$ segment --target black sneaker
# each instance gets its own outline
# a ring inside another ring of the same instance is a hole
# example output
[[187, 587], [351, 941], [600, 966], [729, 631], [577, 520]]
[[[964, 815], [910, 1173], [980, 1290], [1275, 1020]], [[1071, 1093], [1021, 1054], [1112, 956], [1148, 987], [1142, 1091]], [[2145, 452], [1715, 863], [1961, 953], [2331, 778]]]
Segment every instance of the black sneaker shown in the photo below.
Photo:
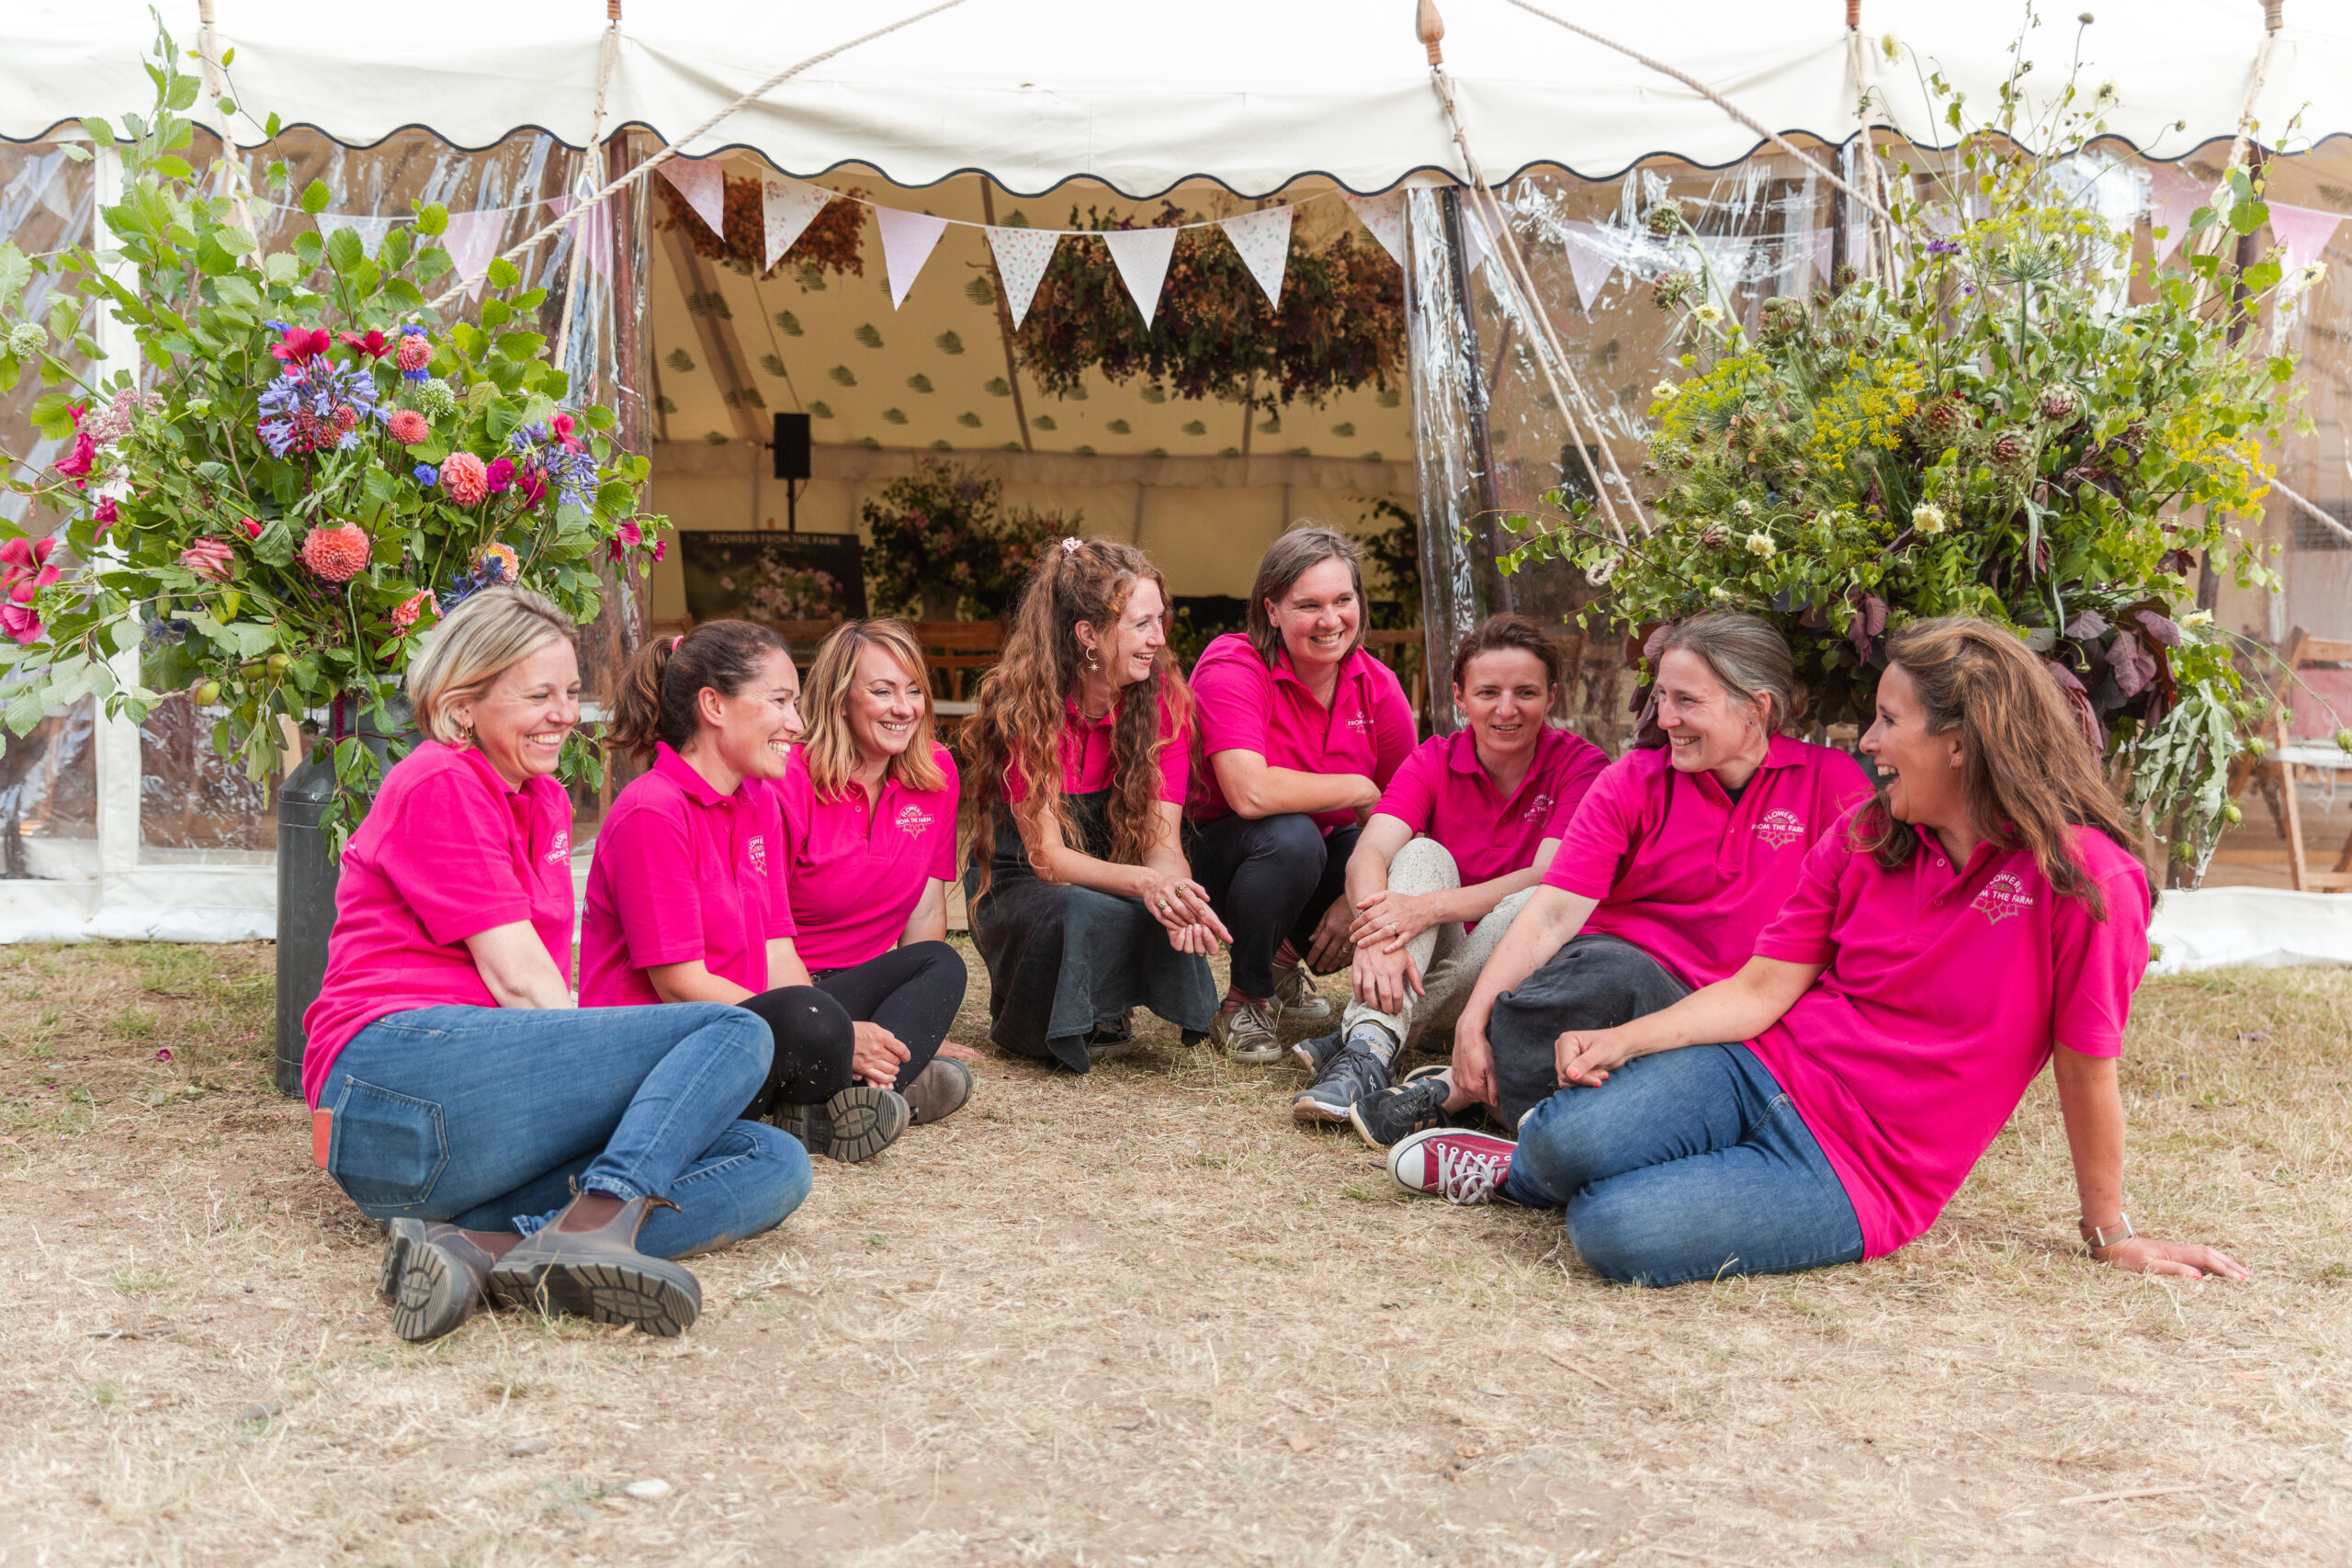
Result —
[[1291, 1054], [1313, 1075], [1319, 1075], [1325, 1066], [1342, 1049], [1343, 1034], [1339, 1030], [1328, 1033], [1302, 1039], [1291, 1046]]
[[1423, 1068], [1404, 1084], [1365, 1096], [1351, 1107], [1347, 1117], [1365, 1142], [1374, 1147], [1388, 1147], [1415, 1132], [1448, 1124], [1445, 1102], [1452, 1091], [1451, 1082], [1437, 1072]]
[[1293, 1119], [1302, 1122], [1344, 1122], [1350, 1119], [1351, 1109], [1364, 1098], [1387, 1088], [1391, 1082], [1389, 1067], [1372, 1053], [1357, 1047], [1347, 1047], [1331, 1056], [1312, 1086], [1295, 1099]]

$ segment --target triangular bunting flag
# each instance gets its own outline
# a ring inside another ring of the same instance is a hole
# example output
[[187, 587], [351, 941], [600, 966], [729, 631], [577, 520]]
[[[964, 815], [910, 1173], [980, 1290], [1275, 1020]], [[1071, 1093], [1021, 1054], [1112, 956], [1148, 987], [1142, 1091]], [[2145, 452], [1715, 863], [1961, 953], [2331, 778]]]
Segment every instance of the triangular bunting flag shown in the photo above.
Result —
[[1573, 282], [1582, 309], [1588, 316], [1618, 264], [1617, 248], [1598, 225], [1573, 220], [1565, 226], [1565, 247]]
[[876, 206], [873, 210], [880, 231], [894, 310], [899, 308], [943, 233], [947, 220], [933, 215]]
[[1054, 254], [1060, 234], [1055, 231], [989, 226], [985, 231], [1015, 331], [1019, 329]]
[[1713, 284], [1721, 297], [1717, 302], [1728, 309], [1728, 296], [1741, 280], [1755, 242], [1750, 236], [1704, 235], [1698, 237], [1698, 243], [1705, 255]]
[[770, 178], [763, 181], [763, 271], [773, 268], [834, 195], [830, 189], [786, 178]]
[[1264, 291], [1271, 304], [1278, 307], [1286, 267], [1288, 247], [1294, 209], [1286, 205], [1223, 220], [1220, 226]]
[[314, 222], [322, 237], [330, 238], [338, 231], [348, 229], [356, 232], [365, 254], [371, 258], [377, 256], [383, 239], [393, 220], [390, 216], [356, 216], [322, 213], [315, 216]]
[[1835, 231], [1828, 227], [1804, 231], [1803, 237], [1809, 249], [1809, 256], [1815, 288], [1829, 288], [1833, 282]]
[[2159, 265], [2186, 241], [2188, 220], [2197, 209], [2205, 204], [2211, 186], [2173, 164], [2154, 164], [2147, 166], [2150, 178], [2150, 217], [2153, 225], [2168, 231], [2164, 238], [2154, 242], [2155, 260]]
[[2290, 277], [2320, 258], [2343, 219], [2342, 214], [2272, 202], [2268, 204], [2269, 220], [2274, 238], [2284, 250], [2283, 264]]
[[660, 173], [678, 191], [714, 233], [724, 235], [724, 169], [718, 159], [691, 159], [677, 157], [661, 164]]
[[[570, 225], [571, 242], [576, 245], [586, 245], [582, 259], [588, 271], [600, 275], [609, 273], [613, 245], [612, 225], [604, 207], [600, 206]], [[548, 199], [547, 205], [555, 217], [561, 218], [572, 212], [579, 203], [576, 197], [566, 197]]]
[[1156, 312], [1156, 307], [1171, 259], [1179, 230], [1171, 227], [1104, 231], [1101, 236], [1108, 246], [1117, 270], [1149, 327]]
[[456, 276], [469, 285], [472, 296], [478, 299], [491, 262], [494, 259], [509, 216], [503, 211], [450, 213], [440, 243], [449, 254]]
[[[1500, 246], [1498, 239], [1490, 232], [1484, 214], [1487, 204], [1466, 193], [1461, 206], [1462, 231], [1466, 254], [1464, 258], [1466, 275], [1476, 275], [1490, 254]], [[1508, 221], [1511, 209], [1498, 199], [1494, 205], [1499, 209], [1503, 220]]]
[[1406, 265], [1405, 210], [1407, 193], [1401, 189], [1378, 196], [1360, 197], [1342, 191], [1342, 198], [1367, 230], [1401, 266]]

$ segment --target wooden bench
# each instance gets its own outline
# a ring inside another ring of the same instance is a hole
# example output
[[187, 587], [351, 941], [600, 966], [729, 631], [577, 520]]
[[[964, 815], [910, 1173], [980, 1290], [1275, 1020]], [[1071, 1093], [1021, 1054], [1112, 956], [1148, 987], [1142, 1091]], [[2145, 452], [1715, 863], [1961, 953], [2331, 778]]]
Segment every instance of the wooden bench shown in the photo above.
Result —
[[2307, 865], [2297, 787], [2297, 770], [2352, 772], [2352, 755], [2335, 746], [2331, 725], [2323, 739], [2297, 738], [2297, 714], [2291, 693], [2306, 670], [2315, 666], [2352, 666], [2352, 641], [2315, 638], [2299, 627], [2290, 632], [2280, 652], [2286, 672], [2281, 694], [2270, 711], [2274, 730], [2271, 753], [2249, 772], [2267, 785], [2275, 780], [2288, 852], [2290, 885], [2296, 890], [2352, 892], [2352, 833], [2348, 833], [2331, 871], [2313, 871]]
[[978, 673], [991, 668], [1001, 660], [1006, 628], [1002, 622], [975, 621], [912, 622], [911, 628], [923, 651], [933, 678], [934, 698], [961, 704], [970, 699], [967, 686], [976, 693]]

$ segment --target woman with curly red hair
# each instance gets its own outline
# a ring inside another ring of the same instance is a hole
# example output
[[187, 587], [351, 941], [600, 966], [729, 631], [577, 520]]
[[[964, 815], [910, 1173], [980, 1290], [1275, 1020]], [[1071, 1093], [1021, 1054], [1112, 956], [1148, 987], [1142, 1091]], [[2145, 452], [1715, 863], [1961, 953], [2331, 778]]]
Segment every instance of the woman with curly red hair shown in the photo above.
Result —
[[1192, 694], [1166, 645], [1167, 588], [1143, 551], [1106, 541], [1064, 538], [1050, 545], [1023, 592], [1000, 663], [984, 677], [969, 729], [961, 814], [972, 935], [989, 972], [991, 1037], [1003, 1049], [1085, 1072], [1093, 1060], [1133, 1049], [1130, 1010], [1145, 1005], [1196, 1042], [1213, 1023], [1216, 1000], [1206, 956], [1228, 935], [1180, 849], [1180, 819], [1190, 779]]

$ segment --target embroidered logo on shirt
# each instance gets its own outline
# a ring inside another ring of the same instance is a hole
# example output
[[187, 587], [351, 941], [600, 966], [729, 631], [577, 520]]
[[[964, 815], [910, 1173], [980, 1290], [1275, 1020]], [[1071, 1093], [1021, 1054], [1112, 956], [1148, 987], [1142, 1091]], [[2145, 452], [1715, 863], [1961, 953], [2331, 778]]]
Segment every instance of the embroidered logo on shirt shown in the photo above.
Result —
[[1992, 878], [1970, 906], [1985, 914], [1989, 923], [1997, 925], [2001, 920], [2033, 908], [2036, 901], [2020, 877], [2013, 874], [2005, 873]]
[[767, 873], [766, 857], [763, 836], [754, 836], [749, 840], [748, 851], [754, 870], [762, 874]]
[[1528, 808], [1522, 815], [1522, 821], [1537, 821], [1546, 818], [1555, 801], [1552, 796], [1540, 793], [1534, 796]]
[[1765, 815], [1754, 824], [1754, 830], [1773, 849], [1784, 848], [1802, 838], [1805, 830], [1803, 819], [1794, 812], [1785, 809], [1777, 809]]
[[896, 827], [911, 837], [921, 837], [933, 825], [933, 818], [916, 805], [910, 803], [903, 807], [896, 818]]
[[1348, 720], [1348, 728], [1359, 731], [1370, 730], [1373, 727], [1374, 719], [1368, 711], [1360, 711]]
[[569, 829], [558, 830], [551, 840], [549, 848], [544, 856], [545, 863], [552, 864], [565, 861], [569, 858], [571, 848]]

